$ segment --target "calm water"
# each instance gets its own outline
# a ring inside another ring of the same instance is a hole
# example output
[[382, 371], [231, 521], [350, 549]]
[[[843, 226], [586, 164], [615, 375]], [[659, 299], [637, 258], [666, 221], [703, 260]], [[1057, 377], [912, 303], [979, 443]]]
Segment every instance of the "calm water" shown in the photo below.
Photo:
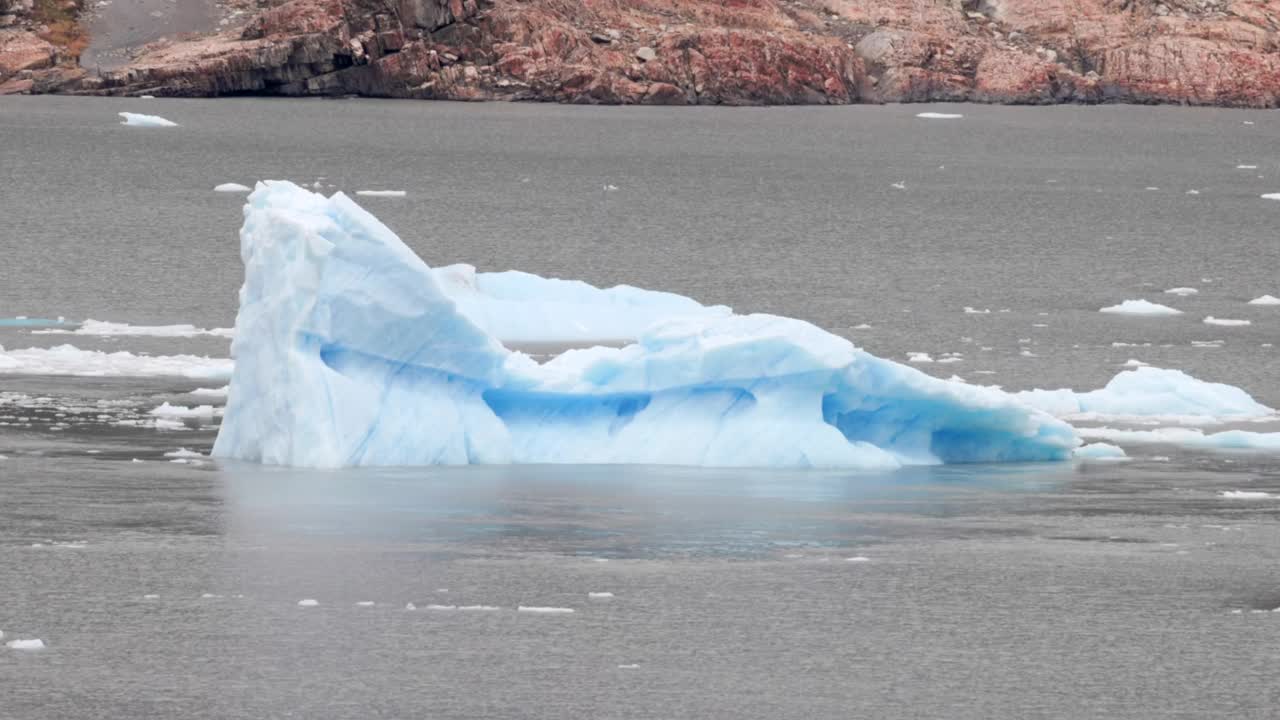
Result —
[[[0, 554], [0, 626], [9, 638], [42, 637], [43, 652], [0, 651], [0, 718], [14, 718], [1082, 718], [1272, 718], [1280, 701], [1280, 503], [1223, 500], [1223, 489], [1280, 491], [1276, 457], [1136, 447], [1129, 463], [919, 468], [888, 474], [578, 467], [441, 468], [312, 473], [222, 463], [174, 464], [162, 454], [183, 447], [208, 452], [217, 419], [166, 432], [124, 425], [161, 403], [200, 404], [187, 391], [222, 384], [177, 378], [0, 377]], [[962, 108], [963, 121], [917, 121], [918, 107], [669, 110], [357, 101], [0, 98], [0, 315], [230, 327], [241, 273], [236, 235], [243, 196], [211, 193], [214, 184], [280, 177], [344, 189], [404, 189], [407, 198], [362, 200], [426, 259], [673, 290], [707, 302], [807, 318], [885, 357], [962, 351], [965, 362], [922, 369], [1004, 387], [1100, 387], [1130, 357], [1244, 387], [1265, 404], [1280, 404], [1280, 312], [1243, 301], [1280, 290], [1279, 204], [1257, 196], [1280, 190], [1280, 119], [1272, 113], [1162, 108]], [[9, 350], [71, 343], [83, 349], [227, 357], [226, 339], [53, 336], [0, 325], [0, 344]], [[1104, 316], [1097, 308], [1140, 296], [1187, 311], [1173, 320]], [[117, 110], [160, 113], [183, 127], [150, 131], [116, 125]], [[1254, 320], [1250, 327], [1208, 327], [1204, 315]], [[573, 608], [572, 615], [517, 612], [518, 605]], [[1201, 294], [1179, 299], [1161, 291], [1189, 284]]]

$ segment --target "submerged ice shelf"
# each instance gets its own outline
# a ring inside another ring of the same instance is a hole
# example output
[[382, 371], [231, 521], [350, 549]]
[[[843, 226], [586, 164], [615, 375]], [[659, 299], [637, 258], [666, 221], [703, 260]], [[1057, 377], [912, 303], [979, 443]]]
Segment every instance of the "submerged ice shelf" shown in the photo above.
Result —
[[[465, 265], [432, 270], [374, 217], [340, 192], [329, 199], [287, 182], [266, 182], [250, 195], [241, 232], [241, 253], [246, 271], [232, 349], [235, 360], [229, 400], [213, 453], [220, 457], [311, 467], [527, 462], [891, 468], [906, 464], [1067, 459], [1079, 441], [1073, 428], [999, 390], [941, 380], [857, 349], [848, 341], [802, 321], [767, 315], [734, 315], [728, 308], [703, 306], [685, 297], [624, 287], [607, 289], [518, 273], [478, 274]], [[542, 364], [502, 343], [620, 341], [629, 344], [565, 351]]]

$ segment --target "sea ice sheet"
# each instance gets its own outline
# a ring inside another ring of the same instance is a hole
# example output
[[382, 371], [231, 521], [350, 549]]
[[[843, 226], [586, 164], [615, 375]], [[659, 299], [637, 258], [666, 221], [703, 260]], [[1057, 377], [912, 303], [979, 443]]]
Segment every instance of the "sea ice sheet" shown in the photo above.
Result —
[[[849, 342], [802, 321], [767, 315], [738, 315], [676, 296], [627, 288], [600, 289], [516, 273], [474, 274], [464, 267], [430, 269], [386, 227], [340, 192], [328, 199], [287, 182], [266, 182], [250, 195], [241, 234], [241, 254], [246, 270], [232, 348], [235, 361], [230, 397], [213, 455], [268, 463], [317, 467], [525, 462], [546, 463], [654, 463], [691, 465], [892, 468], [906, 464], [1067, 459], [1078, 440], [1072, 428], [996, 389], [949, 382], [863, 352]], [[573, 336], [635, 337], [629, 345], [570, 350], [541, 363], [502, 344], [503, 334], [527, 341], [561, 340]], [[489, 311], [497, 304], [522, 305], [518, 322]], [[604, 301], [626, 309], [612, 326], [598, 306]]]

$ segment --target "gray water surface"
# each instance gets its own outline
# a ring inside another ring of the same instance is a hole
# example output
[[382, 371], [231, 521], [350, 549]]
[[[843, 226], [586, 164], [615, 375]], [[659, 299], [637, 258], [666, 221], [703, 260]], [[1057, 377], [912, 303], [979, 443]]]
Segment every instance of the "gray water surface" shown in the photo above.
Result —
[[[131, 425], [161, 403], [200, 404], [188, 391], [221, 383], [177, 378], [0, 377], [0, 570], [0, 627], [8, 638], [43, 638], [44, 651], [0, 650], [0, 717], [10, 720], [82, 718], [1273, 718], [1280, 701], [1280, 501], [1226, 500], [1223, 490], [1280, 491], [1276, 456], [1132, 447], [1130, 463], [949, 466], [878, 473], [630, 467], [472, 467], [313, 472], [209, 461], [179, 465], [163, 454], [183, 447], [208, 453], [217, 417], [165, 431]], [[0, 315], [223, 327], [233, 325], [241, 273], [236, 235], [243, 196], [212, 193], [214, 184], [283, 177], [333, 190], [402, 189], [407, 197], [360, 199], [432, 265], [453, 263], [671, 290], [711, 303], [806, 318], [884, 357], [963, 352], [963, 362], [920, 369], [1006, 387], [1101, 387], [1130, 358], [1241, 386], [1267, 405], [1280, 404], [1280, 310], [1243, 304], [1264, 292], [1280, 296], [1279, 204], [1258, 197], [1280, 189], [1280, 121], [1274, 113], [1174, 108], [961, 108], [962, 121], [919, 121], [920, 106], [760, 109], [591, 108], [363, 101], [0, 98]], [[227, 357], [227, 339], [33, 335], [31, 327], [0, 323], [0, 345]], [[1097, 308], [1140, 296], [1185, 310], [1176, 319], [1100, 315]], [[118, 126], [118, 110], [161, 114], [182, 126], [161, 131]], [[1253, 320], [1249, 327], [1205, 326], [1205, 315]], [[520, 605], [574, 609], [560, 614], [518, 612]], [[1173, 286], [1199, 287], [1196, 297], [1164, 295]]]

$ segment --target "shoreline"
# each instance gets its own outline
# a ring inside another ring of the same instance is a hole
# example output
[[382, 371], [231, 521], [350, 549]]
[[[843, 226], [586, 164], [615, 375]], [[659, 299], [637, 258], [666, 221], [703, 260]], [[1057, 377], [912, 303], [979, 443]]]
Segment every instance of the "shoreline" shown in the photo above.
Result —
[[[160, 39], [123, 50], [129, 58], [119, 68], [89, 71], [38, 37], [35, 23], [0, 30], [0, 93], [194, 97], [251, 96], [349, 96], [472, 101], [509, 101], [612, 105], [824, 105], [943, 102], [1013, 105], [1116, 104], [1280, 108], [1280, 31], [1267, 8], [1232, 0], [1113, 7], [1102, 0], [1083, 0], [1069, 11], [1029, 0], [940, 3], [923, 8], [908, 0], [855, 3], [812, 0], [744, 0], [742, 7], [726, 8], [722, 3], [651, 0], [598, 7], [583, 0], [404, 0], [394, 13], [375, 0], [270, 0], [212, 33], [137, 33]], [[79, 17], [84, 26], [96, 13], [85, 9]], [[88, 57], [99, 51], [90, 37]]]

